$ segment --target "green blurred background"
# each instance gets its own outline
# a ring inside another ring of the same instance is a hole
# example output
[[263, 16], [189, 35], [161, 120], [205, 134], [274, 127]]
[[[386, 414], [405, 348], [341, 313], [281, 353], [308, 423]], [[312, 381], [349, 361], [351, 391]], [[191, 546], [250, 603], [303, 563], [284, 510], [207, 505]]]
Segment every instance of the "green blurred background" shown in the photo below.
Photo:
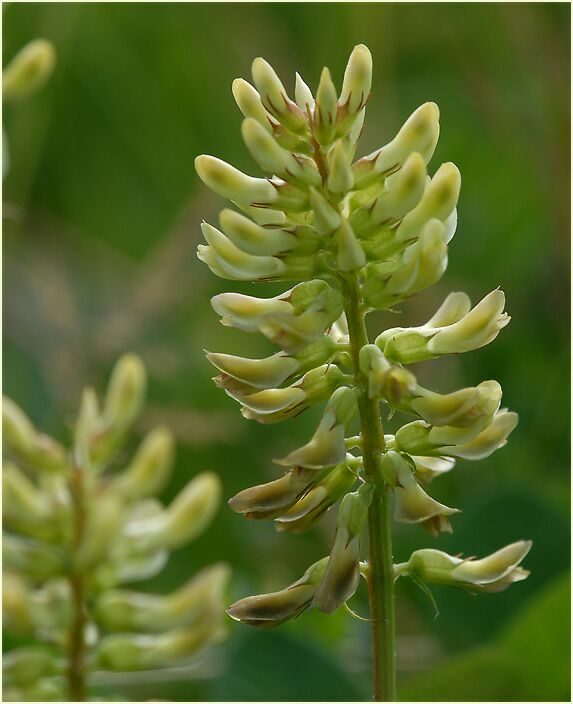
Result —
[[[231, 97], [231, 80], [249, 74], [252, 58], [265, 55], [291, 89], [296, 68], [314, 89], [323, 65], [329, 65], [339, 86], [347, 56], [357, 42], [369, 45], [376, 72], [359, 156], [390, 140], [412, 110], [427, 99], [439, 103], [443, 133], [431, 167], [452, 159], [463, 175], [458, 231], [450, 247], [450, 266], [441, 283], [402, 306], [404, 324], [424, 322], [450, 290], [466, 289], [475, 301], [501, 284], [513, 322], [491, 346], [465, 356], [418, 365], [419, 380], [442, 392], [495, 377], [504, 385], [504, 403], [520, 413], [521, 422], [506, 448], [481, 463], [462, 463], [433, 486], [435, 498], [464, 509], [454, 521], [455, 534], [435, 539], [416, 527], [396, 526], [395, 556], [404, 561], [415, 548], [432, 547], [479, 556], [521, 537], [535, 540], [526, 562], [531, 578], [502, 594], [476, 596], [435, 588], [439, 619], [427, 598], [411, 583], [397, 583], [399, 696], [413, 700], [569, 700], [569, 299], [569, 85], [569, 4], [309, 4], [27, 4], [8, 5], [3, 16], [3, 64], [28, 40], [41, 36], [54, 41], [59, 61], [50, 83], [31, 99], [3, 112], [13, 160], [4, 188], [4, 389], [46, 430], [67, 438], [82, 386], [91, 382], [101, 388], [115, 358], [128, 349], [142, 355], [150, 372], [149, 406], [139, 430], [166, 421], [178, 436], [178, 464], [167, 499], [197, 471], [210, 468], [221, 474], [225, 496], [279, 475], [271, 460], [309, 436], [317, 415], [309, 413], [284, 426], [262, 427], [241, 418], [236, 404], [213, 386], [202, 348], [261, 357], [272, 350], [264, 339], [223, 328], [208, 304], [210, 296], [230, 288], [270, 296], [281, 288], [229, 284], [214, 277], [195, 257], [201, 218], [213, 221], [224, 203], [206, 190], [195, 175], [192, 162], [197, 153], [213, 153], [258, 176], [238, 133], [242, 118]], [[369, 626], [341, 610], [331, 618], [313, 612], [275, 631], [258, 632], [230, 621], [228, 640], [193, 668], [168, 677], [131, 676], [113, 682], [113, 689], [132, 699], [275, 700], [361, 700], [370, 697]], [[193, 545], [174, 554], [167, 570], [149, 588], [169, 591], [202, 565], [223, 558], [233, 566], [232, 599], [284, 586], [300, 576], [309, 563], [327, 554], [333, 526], [332, 515], [304, 536], [278, 535], [269, 523], [249, 523], [223, 506], [213, 527]], [[388, 312], [371, 318], [372, 332], [398, 324]], [[363, 586], [351, 605], [360, 614], [368, 614]]]

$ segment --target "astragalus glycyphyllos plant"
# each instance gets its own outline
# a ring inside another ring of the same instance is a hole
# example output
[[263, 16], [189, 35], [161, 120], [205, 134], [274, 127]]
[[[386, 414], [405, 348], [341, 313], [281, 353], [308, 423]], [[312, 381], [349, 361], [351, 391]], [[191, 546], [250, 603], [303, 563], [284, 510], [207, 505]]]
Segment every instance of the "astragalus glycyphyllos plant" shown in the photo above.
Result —
[[81, 701], [90, 696], [91, 675], [99, 671], [133, 671], [167, 668], [177, 665], [219, 639], [224, 633], [223, 595], [229, 574], [227, 565], [220, 563], [205, 568], [174, 593], [161, 595], [126, 589], [123, 585], [152, 577], [162, 570], [171, 552], [198, 537], [211, 521], [220, 503], [220, 481], [214, 473], [204, 472], [192, 479], [166, 508], [155, 497], [169, 480], [174, 460], [174, 439], [167, 429], [159, 426], [148, 433], [130, 460], [122, 449], [145, 400], [146, 374], [140, 358], [126, 354], [115, 365], [101, 409], [93, 388], [85, 389], [74, 429], [72, 446], [68, 449], [35, 428], [21, 409], [11, 399], [3, 399], [3, 427], [5, 460], [3, 470], [3, 617], [8, 631], [34, 643], [9, 651], [3, 658], [3, 700], [8, 701]]
[[[336, 530], [330, 555], [310, 566], [300, 580], [279, 592], [242, 599], [228, 609], [234, 619], [259, 627], [273, 627], [314, 606], [329, 614], [355, 594], [361, 574], [368, 583], [373, 646], [374, 699], [395, 700], [394, 580], [400, 576], [478, 591], [499, 591], [528, 575], [519, 565], [531, 546], [527, 541], [515, 543], [482, 560], [462, 559], [434, 550], [417, 550], [407, 562], [393, 565], [391, 502], [397, 521], [418, 524], [435, 535], [451, 530], [450, 519], [458, 510], [432, 499], [425, 489], [432, 479], [452, 469], [457, 458], [481, 460], [503, 445], [518, 421], [516, 414], [500, 408], [501, 388], [494, 380], [442, 395], [420, 386], [407, 364], [477, 349], [492, 341], [509, 321], [503, 292], [495, 289], [473, 308], [466, 293], [451, 293], [430, 320], [417, 327], [387, 329], [370, 343], [364, 317], [372, 310], [386, 310], [437, 282], [446, 270], [448, 245], [456, 228], [460, 175], [453, 163], [442, 164], [431, 178], [426, 171], [439, 136], [439, 109], [433, 102], [422, 105], [409, 117], [392, 142], [353, 163], [371, 87], [372, 61], [368, 48], [359, 44], [350, 56], [339, 96], [327, 68], [323, 70], [315, 97], [297, 73], [294, 103], [271, 66], [260, 57], [252, 65], [254, 86], [239, 78], [233, 84], [233, 95], [245, 118], [241, 130], [247, 149], [269, 178], [251, 178], [214, 156], [198, 156], [195, 167], [204, 183], [238, 208], [220, 212], [220, 229], [203, 222], [202, 229], [208, 245], [200, 245], [198, 255], [218, 277], [243, 281], [300, 281], [282, 295], [264, 299], [233, 293], [218, 294], [211, 301], [223, 324], [249, 332], [259, 331], [282, 350], [262, 361], [209, 352], [208, 359], [221, 372], [214, 382], [242, 405], [242, 416], [268, 425], [290, 419], [313, 405], [327, 401], [319, 426], [307, 444], [275, 462], [289, 469], [277, 480], [242, 491], [229, 501], [232, 509], [254, 519], [273, 519], [278, 530], [299, 533], [309, 528], [340, 499]], [[415, 417], [394, 435], [384, 435], [379, 404]], [[348, 437], [355, 415], [359, 417], [360, 435]], [[361, 543], [368, 534], [368, 561], [361, 561]]]

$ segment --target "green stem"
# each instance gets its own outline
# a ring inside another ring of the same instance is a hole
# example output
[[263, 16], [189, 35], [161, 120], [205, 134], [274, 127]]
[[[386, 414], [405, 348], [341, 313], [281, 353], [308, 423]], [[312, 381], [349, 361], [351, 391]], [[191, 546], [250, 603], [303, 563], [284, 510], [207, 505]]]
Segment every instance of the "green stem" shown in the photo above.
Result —
[[[72, 560], [72, 566], [68, 579], [70, 587], [74, 614], [68, 641], [68, 693], [70, 701], [85, 701], [84, 659], [85, 653], [85, 628], [86, 624], [85, 611], [85, 584], [83, 575]], [[76, 553], [82, 541], [85, 525], [83, 494], [83, 471], [79, 468], [73, 466], [70, 487], [72, 500], [74, 523], [73, 552]]]
[[366, 480], [374, 485], [374, 492], [368, 514], [369, 554], [369, 576], [368, 583], [370, 612], [372, 628], [373, 684], [373, 701], [396, 701], [395, 639], [394, 586], [392, 542], [392, 524], [389, 488], [382, 478], [379, 468], [380, 458], [385, 449], [384, 432], [380, 416], [379, 401], [369, 398], [365, 379], [359, 369], [359, 350], [369, 342], [365, 322], [365, 316], [359, 284], [356, 275], [341, 278], [345, 302], [345, 309], [348, 325], [355, 384], [360, 390], [359, 403], [364, 475]]

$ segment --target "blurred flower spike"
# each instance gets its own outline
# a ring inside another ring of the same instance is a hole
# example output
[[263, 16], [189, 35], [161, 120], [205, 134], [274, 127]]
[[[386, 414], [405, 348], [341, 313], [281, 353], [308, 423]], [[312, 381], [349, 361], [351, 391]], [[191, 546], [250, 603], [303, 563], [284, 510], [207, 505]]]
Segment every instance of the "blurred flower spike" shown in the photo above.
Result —
[[224, 563], [204, 568], [181, 589], [162, 596], [126, 589], [124, 585], [153, 577], [163, 569], [170, 552], [199, 537], [210, 524], [220, 504], [221, 488], [217, 475], [207, 471], [194, 477], [166, 508], [156, 497], [169, 481], [175, 458], [174, 438], [166, 427], [153, 428], [143, 439], [131, 460], [125, 456], [124, 447], [143, 407], [147, 382], [143, 362], [129, 353], [116, 362], [101, 406], [93, 389], [84, 390], [73, 434], [73, 445], [69, 449], [37, 430], [23, 411], [9, 398], [3, 400], [3, 424], [5, 460], [3, 475], [3, 516], [4, 616], [6, 628], [38, 644], [11, 650], [3, 660], [4, 699], [8, 701], [53, 700], [81, 700], [90, 696], [91, 676], [95, 670], [127, 671], [173, 667], [224, 637], [223, 602], [230, 570]]

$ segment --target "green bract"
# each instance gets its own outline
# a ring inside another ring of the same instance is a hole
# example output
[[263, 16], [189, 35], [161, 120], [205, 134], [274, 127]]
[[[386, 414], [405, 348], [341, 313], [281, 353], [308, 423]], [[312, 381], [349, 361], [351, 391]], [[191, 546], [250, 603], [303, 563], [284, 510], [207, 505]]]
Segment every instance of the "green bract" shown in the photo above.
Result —
[[[456, 165], [445, 162], [430, 176], [427, 169], [439, 136], [439, 108], [428, 102], [414, 111], [390, 143], [354, 162], [371, 86], [372, 62], [369, 50], [362, 44], [351, 53], [340, 94], [327, 68], [323, 70], [315, 97], [297, 73], [294, 102], [269, 64], [260, 57], [253, 62], [253, 86], [238, 78], [232, 92], [245, 118], [241, 132], [247, 148], [267, 177], [250, 177], [212, 156], [197, 156], [195, 169], [204, 183], [243, 211], [221, 211], [221, 231], [205, 223], [202, 228], [207, 244], [199, 246], [199, 257], [222, 279], [252, 281], [294, 281], [294, 288], [268, 300], [229, 292], [214, 297], [212, 304], [222, 323], [247, 332], [259, 331], [280, 349], [274, 355], [258, 361], [210, 351], [207, 357], [221, 373], [214, 381], [242, 406], [243, 415], [263, 423], [281, 422], [316, 404], [327, 402], [320, 422], [309, 442], [276, 462], [288, 468], [285, 475], [269, 483], [246, 489], [230, 500], [231, 508], [251, 519], [274, 519], [277, 529], [298, 532], [310, 528], [325, 510], [342, 498], [331, 555], [310, 568], [300, 580], [281, 592], [243, 599], [228, 610], [233, 618], [255, 626], [275, 626], [315, 605], [329, 614], [350, 598], [357, 588], [361, 571], [369, 580], [384, 579], [383, 589], [392, 590], [392, 568], [374, 566], [373, 559], [391, 560], [391, 542], [385, 532], [385, 550], [370, 536], [370, 564], [359, 569], [361, 540], [368, 524], [386, 532], [386, 497], [393, 496], [395, 520], [419, 524], [435, 535], [452, 529], [450, 521], [459, 510], [440, 503], [425, 491], [430, 481], [453, 468], [456, 458], [479, 459], [502, 447], [517, 422], [517, 415], [500, 408], [502, 393], [498, 382], [486, 381], [462, 390], [437, 393], [419, 386], [408, 364], [480, 348], [493, 340], [508, 322], [503, 291], [494, 290], [473, 308], [466, 293], [451, 293], [430, 321], [417, 327], [387, 329], [369, 344], [363, 317], [372, 310], [384, 310], [438, 282], [447, 268], [449, 244], [456, 230], [461, 177]], [[528, 551], [524, 547], [501, 557], [471, 563], [433, 551], [418, 551], [395, 573], [493, 592], [527, 576], [518, 564]], [[382, 434], [379, 403], [414, 417], [392, 436]], [[388, 610], [391, 599], [372, 608], [387, 625], [372, 628], [392, 628]], [[371, 603], [380, 596], [379, 585], [371, 585]], [[387, 651], [393, 659], [391, 634], [387, 633]], [[350, 431], [359, 416], [360, 437]], [[501, 563], [501, 570], [489, 570], [489, 562]], [[394, 696], [390, 683], [385, 696]]]
[[171, 551], [197, 538], [211, 522], [220, 502], [220, 481], [214, 473], [205, 472], [195, 477], [166, 508], [155, 497], [168, 482], [174, 462], [174, 439], [168, 429], [160, 427], [148, 432], [131, 459], [117, 454], [126, 442], [145, 400], [146, 376], [142, 362], [135, 355], [126, 355], [116, 363], [101, 407], [93, 389], [85, 389], [74, 430], [72, 447], [68, 449], [38, 431], [17, 404], [6, 398], [3, 404], [3, 428], [6, 457], [3, 470], [3, 512], [4, 622], [9, 630], [35, 639], [37, 645], [10, 651], [3, 661], [4, 701], [83, 700], [91, 673], [102, 670], [124, 671], [173, 667], [222, 637], [223, 595], [229, 575], [228, 567], [221, 563], [203, 569], [185, 585], [171, 594], [157, 595], [130, 590], [125, 585], [150, 578], [162, 570]]

